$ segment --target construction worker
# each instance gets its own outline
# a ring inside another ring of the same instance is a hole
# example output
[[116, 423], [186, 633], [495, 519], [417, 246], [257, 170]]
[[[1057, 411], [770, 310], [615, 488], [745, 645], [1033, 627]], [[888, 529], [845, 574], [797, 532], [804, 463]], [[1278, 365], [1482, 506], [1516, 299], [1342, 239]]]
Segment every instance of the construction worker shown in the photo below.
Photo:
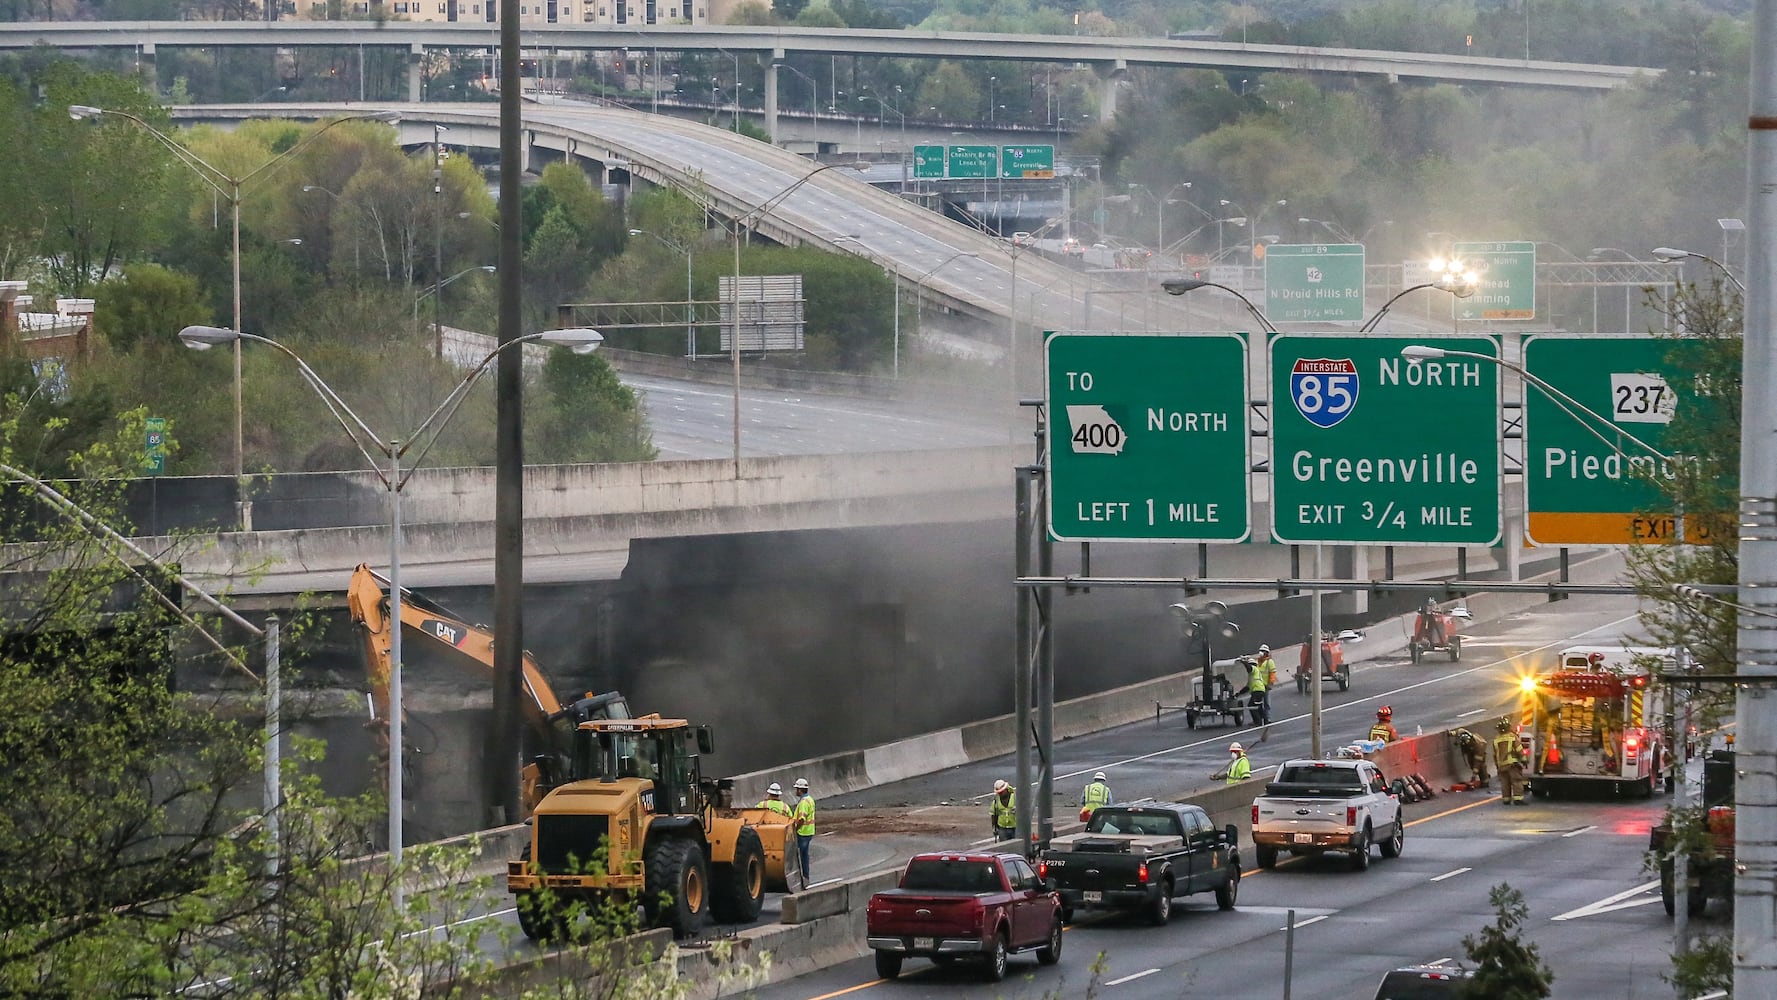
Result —
[[1485, 743], [1473, 733], [1465, 729], [1458, 729], [1452, 734], [1470, 772], [1470, 778], [1476, 787], [1485, 787], [1490, 779], [1487, 767], [1487, 749]]
[[1387, 742], [1393, 742], [1399, 739], [1399, 733], [1392, 724], [1392, 706], [1384, 705], [1379, 708], [1376, 714], [1377, 720], [1370, 728], [1367, 739]]
[[1212, 779], [1224, 779], [1228, 785], [1237, 784], [1247, 779], [1251, 772], [1251, 764], [1245, 753], [1243, 745], [1237, 741], [1230, 744], [1229, 749], [1231, 756], [1227, 766], [1211, 775]]
[[1270, 720], [1269, 688], [1276, 680], [1276, 666], [1268, 645], [1260, 644], [1256, 658], [1252, 659], [1247, 685], [1254, 714], [1254, 723], [1269, 726]]
[[797, 839], [797, 844], [805, 886], [812, 882], [810, 871], [810, 847], [815, 835], [815, 822], [816, 804], [809, 792], [809, 783], [806, 778], [797, 778], [793, 787], [797, 799], [791, 811], [792, 823]]
[[1501, 780], [1501, 804], [1521, 804], [1525, 802], [1522, 775], [1523, 762], [1521, 745], [1509, 719], [1501, 718], [1497, 725], [1498, 734], [1493, 741], [1496, 768]]
[[791, 808], [782, 799], [782, 789], [780, 784], [773, 782], [766, 789], [766, 798], [757, 804], [755, 808], [766, 809], [778, 814], [786, 816], [791, 816]]
[[1015, 794], [1011, 785], [1003, 779], [995, 780], [993, 788], [993, 795], [990, 800], [990, 819], [993, 838], [997, 841], [1011, 840], [1016, 838], [1016, 813]]
[[1108, 785], [1105, 772], [1099, 771], [1093, 775], [1090, 783], [1086, 785], [1082, 793], [1080, 817], [1082, 821], [1088, 820], [1096, 809], [1111, 804], [1113, 799], [1111, 790]]

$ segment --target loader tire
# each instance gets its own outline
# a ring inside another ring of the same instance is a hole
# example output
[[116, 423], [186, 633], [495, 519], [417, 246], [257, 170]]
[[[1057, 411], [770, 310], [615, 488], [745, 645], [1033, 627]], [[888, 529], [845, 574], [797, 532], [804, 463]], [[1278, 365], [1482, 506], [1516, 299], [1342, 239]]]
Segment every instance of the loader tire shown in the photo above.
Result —
[[666, 837], [654, 844], [646, 854], [645, 897], [643, 904], [652, 925], [670, 927], [677, 937], [688, 937], [701, 929], [708, 915], [709, 901], [709, 880], [706, 858], [697, 843], [686, 837]]
[[712, 882], [711, 907], [714, 920], [719, 923], [750, 923], [758, 918], [764, 900], [765, 868], [764, 850], [757, 831], [749, 825], [741, 828], [736, 839], [733, 862], [712, 864], [711, 878]]

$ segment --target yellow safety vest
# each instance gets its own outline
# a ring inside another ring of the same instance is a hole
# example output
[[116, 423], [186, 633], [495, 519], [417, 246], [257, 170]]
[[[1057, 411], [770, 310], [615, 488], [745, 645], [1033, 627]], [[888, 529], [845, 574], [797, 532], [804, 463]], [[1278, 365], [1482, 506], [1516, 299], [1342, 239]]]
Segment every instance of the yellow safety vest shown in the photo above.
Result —
[[1267, 690], [1269, 674], [1267, 667], [1268, 659], [1255, 663], [1249, 673], [1248, 690], [1253, 693], [1262, 693]]
[[1243, 754], [1230, 763], [1226, 783], [1233, 784], [1244, 780], [1249, 777], [1251, 769], [1250, 760]]
[[1089, 813], [1102, 806], [1109, 805], [1112, 800], [1112, 794], [1107, 783], [1095, 781], [1087, 784], [1082, 797], [1082, 806]]
[[1392, 727], [1379, 722], [1371, 727], [1369, 734], [1369, 739], [1374, 740], [1389, 741], [1392, 734]]
[[791, 809], [780, 799], [768, 799], [759, 802], [755, 808], [764, 809], [783, 815], [787, 816], [791, 815]]
[[800, 836], [813, 836], [815, 832], [815, 802], [812, 796], [804, 796], [796, 804], [791, 814], [795, 823], [795, 833]]
[[995, 829], [1009, 830], [1016, 827], [1015, 792], [1003, 798], [996, 793], [992, 798], [990, 804], [990, 813]]

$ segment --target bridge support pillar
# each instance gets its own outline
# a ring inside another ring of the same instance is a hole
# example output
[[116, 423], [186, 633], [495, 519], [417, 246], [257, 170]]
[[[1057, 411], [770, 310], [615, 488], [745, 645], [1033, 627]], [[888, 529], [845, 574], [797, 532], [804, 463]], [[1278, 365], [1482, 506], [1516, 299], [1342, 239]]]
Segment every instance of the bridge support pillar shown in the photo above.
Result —
[[766, 63], [764, 77], [764, 106], [765, 128], [772, 144], [779, 144], [779, 111], [778, 107], [779, 85], [779, 69], [785, 53], [781, 50], [772, 52], [772, 58]]
[[1094, 70], [1099, 79], [1098, 108], [1098, 122], [1110, 122], [1116, 115], [1118, 89], [1128, 78], [1128, 69], [1126, 60], [1118, 59], [1114, 61], [1094, 64]]
[[143, 42], [138, 49], [138, 74], [143, 85], [151, 95], [159, 96], [156, 45], [152, 42]]
[[408, 88], [407, 101], [416, 103], [422, 100], [422, 70], [424, 59], [424, 45], [419, 43], [413, 43], [410, 47], [408, 59]]

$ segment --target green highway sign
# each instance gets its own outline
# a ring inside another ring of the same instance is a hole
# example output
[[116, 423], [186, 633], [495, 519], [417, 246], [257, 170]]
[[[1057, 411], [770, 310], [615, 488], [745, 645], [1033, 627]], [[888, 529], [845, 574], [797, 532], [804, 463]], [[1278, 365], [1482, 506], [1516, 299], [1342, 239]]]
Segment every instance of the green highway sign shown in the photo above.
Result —
[[952, 145], [947, 148], [947, 176], [951, 178], [967, 179], [993, 178], [999, 176], [998, 147], [975, 145]]
[[938, 145], [915, 145], [913, 153], [913, 177], [917, 179], [942, 179], [945, 175], [945, 147]]
[[[1649, 337], [1585, 337], [1536, 335], [1523, 338], [1524, 364], [1528, 371], [1586, 408], [1609, 419], [1609, 424], [1589, 422], [1593, 429], [1616, 445], [1608, 444], [1542, 392], [1526, 388], [1524, 438], [1524, 476], [1527, 538], [1533, 543], [1548, 545], [1628, 544], [1672, 541], [1675, 516], [1656, 513], [1669, 502], [1649, 478], [1669, 472], [1660, 458], [1614, 431], [1625, 432], [1661, 452], [1668, 452], [1664, 438], [1677, 401], [1674, 389], [1694, 382], [1698, 373], [1681, 370], [1668, 359], [1672, 342]], [[1695, 517], [1686, 517], [1685, 542], [1709, 543], [1710, 523]]]
[[1049, 333], [1046, 338], [1046, 398], [1050, 423], [1049, 531], [1058, 540], [1238, 542], [1249, 537], [1250, 523], [1246, 336], [1239, 334], [1121, 334]]
[[1530, 241], [1456, 243], [1453, 247], [1453, 255], [1478, 274], [1479, 284], [1474, 295], [1454, 300], [1455, 318], [1461, 320], [1528, 320], [1536, 317], [1535, 264], [1535, 243]]
[[1360, 244], [1280, 245], [1269, 246], [1264, 253], [1265, 287], [1264, 314], [1270, 322], [1361, 322], [1364, 318], [1364, 247]]
[[164, 473], [166, 450], [165, 441], [166, 419], [159, 417], [148, 417], [145, 422], [143, 470], [147, 475], [160, 475]]
[[[1409, 360], [1401, 357], [1402, 348], [1416, 342], [1413, 338], [1282, 333], [1271, 340], [1272, 527], [1275, 540], [1291, 544], [1326, 543], [1405, 545], [1493, 545], [1501, 539], [1500, 381], [1498, 364], [1476, 359]], [[1499, 343], [1492, 337], [1437, 338], [1436, 346], [1499, 358]]]
[[1054, 177], [1054, 147], [1050, 145], [1006, 145], [1001, 148], [1001, 162], [1004, 177], [1008, 179], [1048, 179]]

